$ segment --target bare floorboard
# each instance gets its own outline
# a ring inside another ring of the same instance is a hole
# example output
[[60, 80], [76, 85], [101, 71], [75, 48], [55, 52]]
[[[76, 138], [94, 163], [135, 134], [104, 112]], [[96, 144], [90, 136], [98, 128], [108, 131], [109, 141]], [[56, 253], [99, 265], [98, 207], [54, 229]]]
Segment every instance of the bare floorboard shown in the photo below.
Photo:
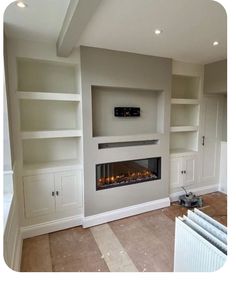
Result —
[[[115, 221], [105, 224], [98, 228], [92, 228], [84, 229], [81, 227], [77, 227], [56, 232], [26, 239], [23, 242], [21, 272], [101, 272], [118, 271], [161, 272], [173, 272], [174, 238], [175, 217], [183, 215], [187, 213], [187, 209], [174, 202], [170, 207]], [[203, 206], [201, 210], [223, 224], [227, 226], [227, 196], [219, 192], [203, 195]], [[106, 243], [105, 234], [110, 238]], [[104, 238], [101, 233], [102, 228], [104, 231]]]

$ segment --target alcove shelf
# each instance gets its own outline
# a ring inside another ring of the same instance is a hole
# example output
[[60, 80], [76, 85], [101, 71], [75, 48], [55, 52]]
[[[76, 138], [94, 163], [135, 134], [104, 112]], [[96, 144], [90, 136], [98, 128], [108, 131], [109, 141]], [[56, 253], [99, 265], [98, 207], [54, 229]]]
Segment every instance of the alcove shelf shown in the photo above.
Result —
[[185, 156], [195, 154], [197, 153], [197, 151], [189, 149], [183, 148], [175, 148], [174, 150], [174, 148], [170, 150], [171, 157], [172, 156]]
[[171, 104], [188, 104], [192, 105], [197, 104], [195, 105], [199, 104], [199, 100], [197, 99], [188, 99], [176, 98], [172, 98], [171, 100]]
[[173, 132], [187, 132], [196, 131], [198, 130], [198, 126], [171, 126], [170, 131]]
[[79, 160], [60, 160], [62, 161], [57, 160], [59, 161], [43, 162], [44, 163], [25, 164], [23, 167], [23, 175], [30, 175], [39, 174], [47, 172], [54, 172], [70, 170], [77, 169], [82, 169], [82, 165], [79, 162]]
[[30, 139], [39, 139], [44, 138], [42, 139], [49, 138], [56, 138], [75, 137], [81, 137], [82, 133], [81, 134], [81, 130], [56, 130], [52, 131], [35, 131], [21, 132], [21, 137], [23, 140]]
[[19, 99], [34, 100], [45, 100], [64, 101], [73, 101], [78, 102], [82, 99], [81, 98], [80, 94], [61, 93], [55, 93], [37, 92], [29, 92], [17, 91], [17, 95]]
[[200, 104], [199, 100], [200, 82], [200, 77], [195, 76], [179, 75], [174, 74], [172, 77], [172, 95], [171, 102], [170, 141], [170, 155], [183, 155], [197, 152], [198, 148], [198, 134], [199, 124]]
[[81, 139], [82, 133], [81, 126], [81, 96], [78, 91], [79, 87], [79, 67], [75, 64], [24, 58], [17, 58], [17, 88], [16, 95], [18, 99], [20, 114], [20, 136], [22, 144], [22, 166], [24, 175], [31, 175], [39, 173], [59, 171], [74, 169], [81, 167], [82, 161], [82, 143]]

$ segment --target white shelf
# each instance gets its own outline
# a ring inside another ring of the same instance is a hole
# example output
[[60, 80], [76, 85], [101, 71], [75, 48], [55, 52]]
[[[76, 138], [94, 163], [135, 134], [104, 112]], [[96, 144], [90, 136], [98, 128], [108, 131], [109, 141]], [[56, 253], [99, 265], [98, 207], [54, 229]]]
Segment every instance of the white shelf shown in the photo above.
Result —
[[197, 99], [186, 99], [176, 98], [172, 98], [171, 100], [171, 104], [184, 104], [188, 105], [187, 104], [191, 105], [195, 105], [199, 104], [199, 100]]
[[197, 99], [199, 96], [199, 77], [190, 76], [182, 75], [173, 75], [172, 78], [172, 98], [177, 99]]
[[57, 93], [41, 92], [29, 92], [17, 91], [17, 94], [19, 99], [36, 100], [47, 100], [66, 101], [77, 101], [77, 102], [81, 100], [80, 94], [61, 93]]
[[171, 149], [170, 151], [170, 155], [174, 157], [177, 156], [185, 156], [195, 154], [198, 152], [196, 151], [184, 148], [177, 148], [175, 149]]
[[198, 130], [198, 126], [172, 126], [170, 129], [171, 132], [187, 132], [196, 131]]
[[39, 139], [44, 138], [42, 139], [49, 138], [57, 138], [76, 137], [81, 137], [82, 133], [81, 134], [81, 130], [56, 130], [52, 131], [29, 131], [21, 132], [21, 137], [23, 140], [30, 139]]
[[78, 160], [62, 160], [60, 161], [56, 161], [40, 163], [30, 164], [25, 164], [23, 167], [23, 175], [33, 175], [48, 172], [56, 172], [68, 170], [78, 169], [82, 169], [82, 165], [78, 163]]

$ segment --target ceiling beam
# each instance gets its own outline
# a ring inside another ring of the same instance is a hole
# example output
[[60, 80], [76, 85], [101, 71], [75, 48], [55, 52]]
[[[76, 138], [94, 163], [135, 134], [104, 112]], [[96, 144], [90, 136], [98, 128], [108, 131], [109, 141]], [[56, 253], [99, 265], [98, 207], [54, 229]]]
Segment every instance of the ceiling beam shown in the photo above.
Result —
[[65, 57], [69, 56], [71, 52], [76, 45], [82, 33], [95, 11], [102, 0], [71, 0], [65, 17], [64, 22], [57, 41], [57, 52], [58, 56]]

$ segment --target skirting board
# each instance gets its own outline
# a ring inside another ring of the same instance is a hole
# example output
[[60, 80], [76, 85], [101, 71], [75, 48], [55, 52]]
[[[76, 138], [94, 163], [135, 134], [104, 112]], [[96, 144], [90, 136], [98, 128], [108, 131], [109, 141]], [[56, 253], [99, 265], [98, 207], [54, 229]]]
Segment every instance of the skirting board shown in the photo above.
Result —
[[13, 265], [13, 270], [20, 272], [21, 260], [22, 253], [23, 239], [22, 239], [20, 231], [18, 231], [17, 239], [15, 249]]
[[13, 196], [11, 205], [8, 217], [6, 223], [4, 231], [4, 258], [6, 266], [15, 271], [20, 271], [21, 260], [22, 246], [22, 240], [19, 226], [17, 210], [16, 198], [17, 197]]
[[82, 226], [85, 228], [104, 223], [111, 221], [117, 220], [122, 218], [131, 216], [150, 211], [170, 206], [170, 202], [169, 198], [164, 198], [157, 200], [148, 202], [123, 208], [110, 211], [90, 216], [84, 218]]
[[65, 218], [38, 224], [24, 227], [21, 227], [21, 233], [22, 239], [28, 238], [52, 232], [81, 225], [83, 220], [83, 216], [81, 215], [76, 215], [78, 216], [67, 217]]
[[[206, 186], [193, 189], [190, 190], [190, 192], [192, 192], [196, 194], [197, 195], [202, 195], [218, 191], [220, 191], [218, 185], [209, 185], [211, 186]], [[180, 192], [171, 193], [170, 196], [170, 201], [172, 202], [177, 201], [179, 200], [179, 196], [183, 195], [184, 193], [184, 191], [178, 191]]]

